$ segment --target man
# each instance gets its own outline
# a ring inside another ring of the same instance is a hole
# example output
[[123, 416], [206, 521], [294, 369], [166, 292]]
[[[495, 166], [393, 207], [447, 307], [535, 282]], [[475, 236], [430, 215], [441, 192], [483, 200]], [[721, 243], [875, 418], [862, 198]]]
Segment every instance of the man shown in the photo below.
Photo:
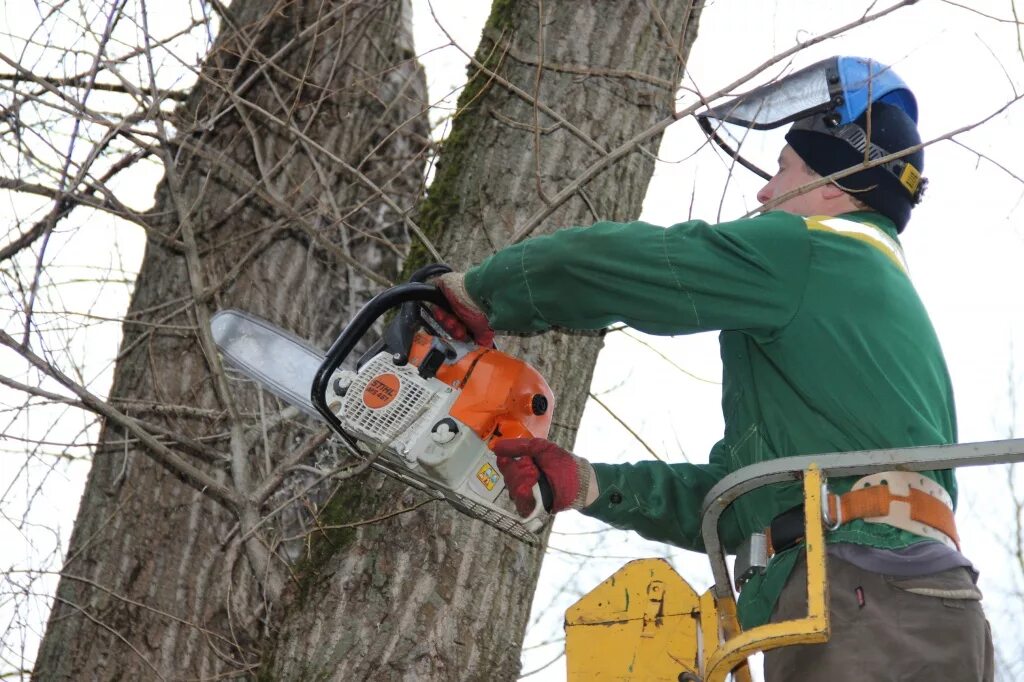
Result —
[[[756, 217], [714, 225], [697, 220], [662, 228], [640, 223], [603, 223], [558, 231], [502, 250], [464, 274], [451, 273], [436, 280], [456, 314], [437, 313], [447, 328], [489, 344], [495, 330], [537, 333], [551, 328], [596, 329], [619, 321], [654, 335], [722, 330], [724, 438], [713, 448], [707, 464], [667, 464], [655, 460], [623, 465], [593, 463], [541, 438], [503, 441], [495, 451], [510, 494], [522, 515], [533, 510], [532, 488], [542, 470], [552, 486], [554, 512], [571, 508], [648, 538], [702, 551], [699, 513], [705, 493], [726, 474], [753, 463], [785, 456], [950, 443], [956, 440], [955, 412], [949, 376], [934, 330], [910, 279], [898, 240], [921, 193], [923, 158], [910, 91], [897, 88], [897, 96], [870, 98], [857, 117], [846, 122], [831, 108], [800, 118], [787, 133], [777, 172], [757, 195], [761, 204], [778, 203]], [[952, 512], [957, 490], [952, 470], [912, 475], [892, 471], [872, 481], [877, 486], [907, 485], [918, 490], [926, 526], [892, 512], [879, 522], [848, 513], [827, 535], [832, 636], [828, 644], [781, 648], [765, 654], [766, 680], [992, 680], [991, 641], [970, 562], [960, 553]], [[734, 549], [752, 534], [770, 529], [774, 554], [765, 573], [752, 577], [739, 594], [739, 615], [744, 628], [806, 615], [804, 552], [800, 542], [802, 493], [794, 484], [760, 489], [736, 501], [719, 524], [725, 546]], [[830, 492], [843, 496], [855, 488], [857, 478], [830, 479]], [[826, 183], [817, 180], [865, 163], [872, 166]], [[900, 160], [878, 161], [910, 149]]]

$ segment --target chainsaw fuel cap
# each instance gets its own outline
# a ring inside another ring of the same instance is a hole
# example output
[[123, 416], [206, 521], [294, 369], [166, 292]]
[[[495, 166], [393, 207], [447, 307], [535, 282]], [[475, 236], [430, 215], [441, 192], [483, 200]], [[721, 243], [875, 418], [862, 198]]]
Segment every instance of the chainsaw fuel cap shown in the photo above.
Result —
[[445, 417], [434, 424], [431, 430], [431, 437], [434, 442], [440, 444], [445, 444], [453, 440], [459, 431], [458, 426], [454, 419], [449, 417]]

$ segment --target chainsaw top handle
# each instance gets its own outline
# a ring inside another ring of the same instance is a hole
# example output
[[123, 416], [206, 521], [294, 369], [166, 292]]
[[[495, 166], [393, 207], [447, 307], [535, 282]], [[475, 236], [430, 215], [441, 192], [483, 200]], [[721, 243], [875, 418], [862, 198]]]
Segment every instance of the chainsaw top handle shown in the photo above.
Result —
[[410, 278], [408, 283], [396, 285], [376, 295], [362, 307], [345, 327], [327, 352], [326, 356], [316, 373], [311, 391], [311, 401], [320, 413], [331, 423], [335, 417], [326, 404], [326, 393], [332, 374], [348, 357], [353, 349], [379, 318], [394, 308], [401, 307], [400, 315], [411, 320], [417, 319], [419, 303], [431, 303], [450, 310], [450, 306], [446, 298], [436, 286], [424, 282], [427, 278], [450, 272], [451, 268], [441, 264], [432, 264], [419, 269]]

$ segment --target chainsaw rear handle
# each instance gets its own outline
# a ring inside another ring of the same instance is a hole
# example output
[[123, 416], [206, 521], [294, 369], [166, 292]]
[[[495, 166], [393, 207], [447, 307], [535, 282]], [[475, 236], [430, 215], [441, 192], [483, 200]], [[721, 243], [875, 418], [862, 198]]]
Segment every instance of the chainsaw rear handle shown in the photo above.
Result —
[[[325, 359], [316, 372], [311, 390], [310, 400], [321, 416], [339, 432], [344, 432], [341, 423], [329, 408], [326, 402], [327, 391], [332, 375], [344, 362], [358, 343], [372, 327], [377, 320], [393, 308], [402, 307], [399, 313], [410, 325], [418, 315], [418, 308], [421, 303], [431, 303], [450, 311], [451, 307], [444, 295], [436, 286], [426, 283], [426, 279], [452, 271], [449, 266], [441, 264], [432, 264], [423, 267], [414, 272], [408, 283], [396, 285], [376, 295], [359, 310], [355, 316], [345, 327], [327, 352]], [[553, 492], [546, 476], [540, 471], [540, 477], [534, 492], [546, 511], [550, 513], [553, 506]]]

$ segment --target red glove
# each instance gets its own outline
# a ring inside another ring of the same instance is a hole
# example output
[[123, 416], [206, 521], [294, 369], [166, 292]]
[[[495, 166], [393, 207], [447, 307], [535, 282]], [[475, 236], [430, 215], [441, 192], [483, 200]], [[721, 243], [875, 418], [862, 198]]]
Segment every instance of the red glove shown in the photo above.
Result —
[[547, 478], [553, 493], [552, 514], [570, 508], [580, 509], [585, 505], [590, 479], [590, 466], [587, 460], [578, 457], [543, 438], [519, 438], [499, 441], [494, 448], [498, 467], [504, 478], [509, 494], [521, 516], [525, 517], [532, 513], [536, 503], [532, 490], [542, 471]]
[[485, 312], [475, 303], [466, 290], [463, 273], [452, 272], [436, 277], [430, 281], [438, 287], [450, 304], [452, 313], [437, 306], [432, 306], [432, 314], [446, 332], [456, 340], [463, 341], [471, 339], [479, 345], [488, 348], [493, 346], [494, 331], [490, 326]]

